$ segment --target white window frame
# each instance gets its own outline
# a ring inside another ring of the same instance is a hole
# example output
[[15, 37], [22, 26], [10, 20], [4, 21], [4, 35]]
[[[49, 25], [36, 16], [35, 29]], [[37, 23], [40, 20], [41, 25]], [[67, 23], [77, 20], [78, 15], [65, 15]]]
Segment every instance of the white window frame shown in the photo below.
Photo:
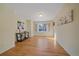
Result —
[[[41, 23], [37, 24], [37, 32], [48, 32], [48, 24], [44, 23]], [[39, 31], [39, 25], [42, 24], [46, 24], [46, 31]]]

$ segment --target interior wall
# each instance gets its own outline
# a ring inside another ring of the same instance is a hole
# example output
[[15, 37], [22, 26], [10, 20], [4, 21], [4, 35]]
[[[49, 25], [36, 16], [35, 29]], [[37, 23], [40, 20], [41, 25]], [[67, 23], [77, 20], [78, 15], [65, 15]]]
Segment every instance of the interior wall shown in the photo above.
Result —
[[26, 31], [29, 32], [29, 36], [31, 37], [31, 20], [29, 20], [27, 19], [25, 24], [26, 26]]
[[34, 21], [31, 20], [31, 37], [35, 36], [34, 35]]
[[[34, 22], [34, 35], [37, 36], [53, 36], [53, 22], [51, 21], [36, 21], [38, 22]], [[40, 23], [44, 23], [48, 24], [48, 31], [46, 32], [37, 32], [37, 28], [36, 24], [38, 24], [38, 23], [42, 24]]]
[[[70, 55], [79, 55], [79, 4], [65, 4], [63, 8], [61, 10], [57, 16], [58, 17], [60, 17], [64, 15], [67, 11], [72, 10], [73, 10], [73, 22], [66, 24], [58, 26], [55, 27], [56, 33], [57, 37], [56, 35], [57, 41]], [[57, 19], [58, 19], [58, 18], [57, 17]]]
[[15, 46], [15, 39], [16, 25], [16, 20], [17, 20], [16, 16], [13, 11], [14, 10], [10, 9], [8, 5], [4, 4], [0, 4], [0, 53], [2, 53], [7, 50]]

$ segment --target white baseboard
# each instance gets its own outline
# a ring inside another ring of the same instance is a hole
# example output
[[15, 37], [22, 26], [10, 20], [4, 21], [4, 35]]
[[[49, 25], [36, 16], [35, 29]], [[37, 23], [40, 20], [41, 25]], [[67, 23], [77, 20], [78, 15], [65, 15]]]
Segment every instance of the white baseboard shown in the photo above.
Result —
[[0, 51], [0, 55], [1, 54], [10, 49], [14, 47], [15, 47], [15, 45], [11, 45], [13, 46], [10, 46]]

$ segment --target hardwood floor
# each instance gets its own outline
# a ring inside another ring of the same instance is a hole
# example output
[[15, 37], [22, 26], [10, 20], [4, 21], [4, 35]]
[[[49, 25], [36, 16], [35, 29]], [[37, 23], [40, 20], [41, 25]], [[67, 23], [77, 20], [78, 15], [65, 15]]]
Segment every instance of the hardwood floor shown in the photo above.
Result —
[[69, 54], [57, 43], [55, 41], [53, 37], [33, 37], [31, 38], [30, 38], [24, 41], [16, 43], [16, 46], [13, 48], [1, 54], [1, 56], [69, 56]]

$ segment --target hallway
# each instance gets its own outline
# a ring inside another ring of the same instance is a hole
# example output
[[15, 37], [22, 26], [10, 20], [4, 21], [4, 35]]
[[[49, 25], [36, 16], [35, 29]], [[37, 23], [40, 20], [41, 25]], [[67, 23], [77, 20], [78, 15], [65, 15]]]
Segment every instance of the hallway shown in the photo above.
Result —
[[68, 56], [69, 54], [57, 43], [55, 41], [53, 37], [42, 37], [34, 36], [34, 37], [27, 39], [24, 41], [16, 43], [16, 46], [13, 48], [1, 54], [3, 56]]

